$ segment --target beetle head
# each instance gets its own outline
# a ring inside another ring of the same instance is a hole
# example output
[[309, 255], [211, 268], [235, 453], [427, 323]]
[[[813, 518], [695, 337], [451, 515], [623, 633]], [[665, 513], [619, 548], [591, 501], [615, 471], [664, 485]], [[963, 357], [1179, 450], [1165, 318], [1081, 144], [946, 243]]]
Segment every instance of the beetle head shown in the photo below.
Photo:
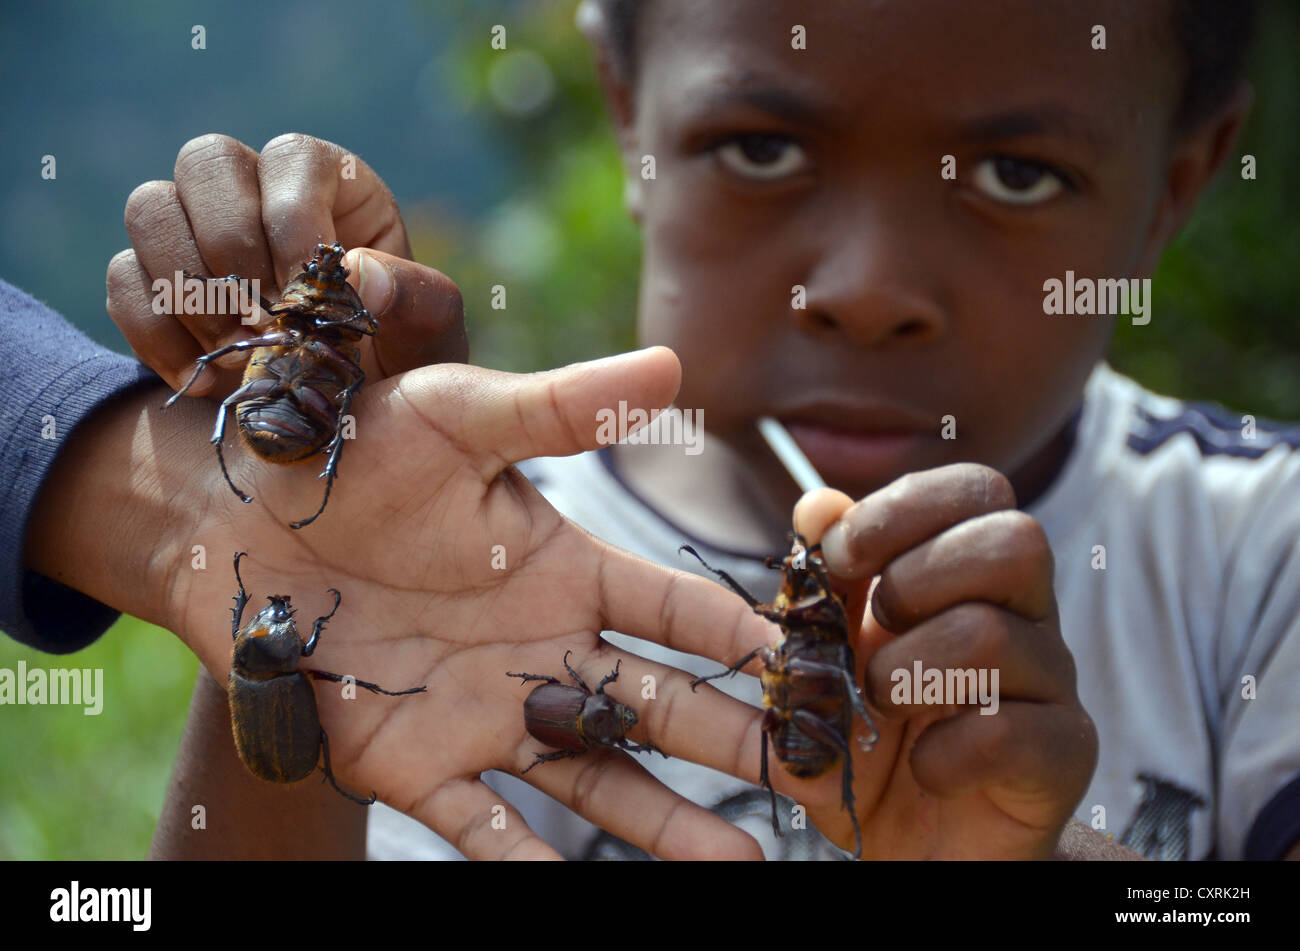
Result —
[[286, 672], [296, 669], [301, 653], [302, 645], [293, 616], [296, 612], [292, 607], [288, 596], [273, 595], [268, 598], [270, 603], [242, 630], [235, 641], [233, 662], [235, 667], [250, 673]]
[[270, 604], [258, 615], [268, 622], [279, 623], [290, 621], [296, 612], [291, 605], [290, 596], [272, 595], [267, 597]]
[[321, 270], [332, 270], [340, 267], [345, 253], [340, 243], [336, 242], [331, 245], [318, 244], [312, 263], [317, 265]]
[[638, 717], [636, 712], [631, 707], [616, 703], [616, 711], [620, 719], [622, 727], [622, 733], [625, 733], [638, 722]]

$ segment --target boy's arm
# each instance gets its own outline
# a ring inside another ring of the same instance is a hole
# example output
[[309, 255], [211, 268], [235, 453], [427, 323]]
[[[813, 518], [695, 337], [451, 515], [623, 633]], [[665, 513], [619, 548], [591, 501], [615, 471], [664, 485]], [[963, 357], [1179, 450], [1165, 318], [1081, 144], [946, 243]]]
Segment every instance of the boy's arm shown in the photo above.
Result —
[[310, 780], [284, 786], [256, 779], [242, 764], [234, 747], [226, 690], [201, 665], [189, 714], [165, 802], [149, 855], [154, 859], [252, 860], [275, 859], [331, 860], [365, 858], [367, 809], [344, 799], [327, 784]]

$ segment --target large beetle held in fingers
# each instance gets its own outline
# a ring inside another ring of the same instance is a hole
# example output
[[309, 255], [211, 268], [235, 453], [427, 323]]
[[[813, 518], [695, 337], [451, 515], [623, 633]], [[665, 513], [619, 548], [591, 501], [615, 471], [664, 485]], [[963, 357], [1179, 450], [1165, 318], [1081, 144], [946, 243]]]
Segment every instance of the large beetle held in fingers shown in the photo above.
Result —
[[854, 859], [861, 858], [861, 832], [854, 805], [851, 752], [852, 716], [856, 711], [870, 731], [870, 740], [859, 739], [864, 749], [871, 750], [879, 735], [854, 681], [854, 657], [848, 634], [848, 623], [842, 600], [832, 591], [820, 545], [808, 547], [802, 536], [792, 534], [792, 551], [780, 562], [769, 556], [767, 566], [784, 571], [782, 588], [771, 604], [761, 603], [725, 572], [712, 568], [688, 545], [681, 546], [747, 602], [755, 612], [779, 625], [784, 637], [774, 646], [760, 647], [720, 673], [695, 679], [692, 689], [709, 680], [734, 674], [756, 658], [761, 658], [764, 708], [760, 782], [770, 792], [774, 833], [780, 837], [775, 791], [768, 775], [768, 740], [787, 771], [798, 778], [813, 778], [823, 775], [841, 761], [843, 769], [842, 804], [852, 817], [855, 835]]
[[668, 756], [651, 744], [637, 745], [626, 738], [627, 731], [638, 722], [636, 712], [605, 694], [604, 686], [617, 680], [621, 661], [617, 662], [614, 671], [601, 680], [593, 693], [567, 661], [571, 651], [566, 651], [562, 663], [578, 686], [568, 686], [552, 676], [507, 672], [507, 676], [521, 678], [521, 682], [544, 681], [524, 700], [525, 725], [528, 733], [545, 745], [559, 748], [551, 753], [537, 753], [535, 761], [522, 771], [521, 776], [542, 762], [579, 756], [596, 747], [620, 748], [632, 752], [656, 752]]
[[[241, 630], [240, 625], [248, 597], [238, 570], [242, 552], [235, 554], [234, 569], [239, 588], [232, 613], [233, 659], [228, 681], [228, 694], [235, 744], [243, 764], [257, 777], [273, 782], [292, 783], [312, 774], [323, 754], [323, 775], [344, 797], [366, 806], [375, 802], [375, 795], [363, 800], [339, 787], [332, 772], [328, 738], [320, 723], [314, 690], [309, 678], [350, 683], [338, 674], [299, 667], [301, 658], [313, 655], [325, 624], [337, 611], [342, 596], [333, 588], [334, 605], [330, 613], [315, 620], [309, 640], [304, 644], [299, 637], [289, 596], [271, 595], [267, 606]], [[357, 679], [354, 684], [376, 693], [394, 696], [425, 692], [424, 686], [393, 692]]]
[[[252, 351], [239, 388], [221, 403], [211, 441], [215, 445], [221, 470], [232, 490], [246, 503], [252, 499], [232, 483], [223, 457], [222, 443], [228, 410], [235, 407], [239, 430], [254, 453], [269, 461], [284, 464], [299, 462], [322, 452], [328, 456], [321, 477], [326, 479], [324, 498], [314, 515], [290, 524], [296, 530], [314, 521], [326, 508], [344, 442], [344, 419], [364, 379], [357, 344], [363, 336], [377, 333], [377, 321], [363, 306], [357, 291], [347, 283], [341, 244], [318, 244], [313, 259], [289, 279], [279, 300], [273, 304], [262, 297], [260, 306], [275, 318], [274, 328], [260, 336], [228, 345], [199, 357], [194, 374], [164, 405], [170, 406], [187, 391], [207, 364], [231, 352]], [[239, 280], [238, 275], [230, 275], [213, 281]]]

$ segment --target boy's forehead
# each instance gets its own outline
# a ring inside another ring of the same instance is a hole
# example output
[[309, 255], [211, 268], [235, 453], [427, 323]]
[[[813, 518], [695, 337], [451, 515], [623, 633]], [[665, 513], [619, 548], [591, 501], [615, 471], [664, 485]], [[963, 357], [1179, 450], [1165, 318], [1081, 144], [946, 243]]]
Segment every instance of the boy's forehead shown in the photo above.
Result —
[[[1040, 0], [819, 0], [814, 5], [794, 0], [723, 0], [704, 4], [693, 0], [650, 0], [641, 23], [641, 92], [654, 88], [683, 107], [704, 110], [731, 97], [768, 99], [769, 111], [837, 112], [849, 117], [877, 109], [882, 102], [929, 102], [957, 119], [983, 117], [990, 96], [1014, 96], [1025, 105], [1046, 102], [1115, 109], [1121, 123], [1131, 118], [1134, 105], [1172, 107], [1181, 79], [1166, 0], [1095, 0], [1091, 2]], [[797, 24], [806, 30], [806, 49], [795, 48], [792, 31]], [[1094, 49], [1094, 27], [1105, 27], [1105, 50]]]

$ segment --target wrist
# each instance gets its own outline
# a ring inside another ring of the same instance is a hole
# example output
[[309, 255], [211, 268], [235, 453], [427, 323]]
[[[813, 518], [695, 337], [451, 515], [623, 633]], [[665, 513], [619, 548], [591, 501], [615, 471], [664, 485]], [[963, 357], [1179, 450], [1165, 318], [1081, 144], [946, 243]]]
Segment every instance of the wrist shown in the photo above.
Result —
[[199, 514], [193, 499], [203, 499], [202, 474], [193, 463], [195, 443], [206, 428], [204, 406], [182, 404], [163, 414], [161, 406], [169, 390], [161, 385], [135, 389], [102, 405], [70, 434], [37, 498], [25, 540], [25, 566], [117, 609], [173, 630], [179, 570], [189, 559], [188, 539], [194, 538]]

